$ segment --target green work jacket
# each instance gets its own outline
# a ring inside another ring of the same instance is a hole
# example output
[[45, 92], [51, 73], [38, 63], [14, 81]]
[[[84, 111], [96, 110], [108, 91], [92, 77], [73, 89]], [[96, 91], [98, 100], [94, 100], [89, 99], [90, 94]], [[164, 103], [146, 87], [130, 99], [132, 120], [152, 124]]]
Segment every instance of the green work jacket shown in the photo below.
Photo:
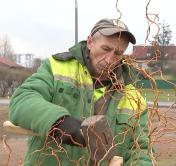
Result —
[[[83, 44], [85, 47], [86, 41], [81, 42], [69, 49], [69, 53], [55, 55], [43, 62], [36, 73], [35, 73], [24, 82], [12, 95], [9, 107], [9, 118], [14, 124], [33, 131], [39, 134], [39, 136], [28, 136], [28, 148], [22, 165], [29, 166], [37, 165], [46, 166], [55, 166], [59, 165], [68, 166], [77, 165], [84, 166], [89, 163], [88, 151], [87, 147], [83, 148], [63, 144], [59, 144], [57, 140], [48, 137], [48, 133], [55, 122], [60, 118], [67, 115], [82, 120], [94, 114], [94, 102], [104, 95], [106, 88], [94, 89], [93, 82], [88, 70], [85, 64], [83, 56]], [[133, 77], [129, 67], [125, 63], [124, 61], [122, 73], [125, 84], [123, 90], [114, 92], [107, 109], [106, 115], [109, 124], [113, 132], [114, 139], [116, 144], [116, 155], [123, 157], [124, 163], [125, 166], [129, 166], [133, 165], [138, 166], [148, 166], [152, 165], [151, 156], [148, 144], [149, 142], [148, 136], [147, 119], [146, 103], [141, 95], [135, 88], [132, 80], [128, 79]], [[108, 165], [105, 160], [100, 163], [100, 165]]]

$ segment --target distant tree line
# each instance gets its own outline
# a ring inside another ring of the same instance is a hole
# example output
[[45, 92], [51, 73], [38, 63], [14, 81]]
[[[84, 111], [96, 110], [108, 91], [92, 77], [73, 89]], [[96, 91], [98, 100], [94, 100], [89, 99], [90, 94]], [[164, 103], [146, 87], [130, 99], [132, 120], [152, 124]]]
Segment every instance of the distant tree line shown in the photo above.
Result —
[[21, 69], [7, 68], [9, 67], [0, 66], [0, 96], [2, 97], [11, 96], [15, 89], [29, 76], [34, 72], [34, 70], [22, 68]]

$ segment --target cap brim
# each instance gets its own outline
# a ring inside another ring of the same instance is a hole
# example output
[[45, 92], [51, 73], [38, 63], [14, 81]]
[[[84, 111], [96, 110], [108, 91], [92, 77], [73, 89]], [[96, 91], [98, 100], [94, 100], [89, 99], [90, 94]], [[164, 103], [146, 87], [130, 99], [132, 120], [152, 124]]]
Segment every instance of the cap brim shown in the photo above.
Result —
[[110, 36], [114, 34], [122, 32], [127, 34], [129, 36], [129, 40], [132, 44], [136, 44], [136, 40], [133, 34], [130, 32], [126, 30], [122, 29], [118, 28], [120, 29], [114, 28], [106, 28], [99, 30], [100, 33], [106, 36]]

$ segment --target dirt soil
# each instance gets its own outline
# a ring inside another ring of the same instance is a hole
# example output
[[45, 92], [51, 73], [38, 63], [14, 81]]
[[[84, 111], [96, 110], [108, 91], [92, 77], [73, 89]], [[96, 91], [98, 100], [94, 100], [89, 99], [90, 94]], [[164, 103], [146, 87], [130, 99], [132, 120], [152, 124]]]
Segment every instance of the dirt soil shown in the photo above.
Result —
[[[157, 136], [155, 140], [157, 140], [153, 147], [155, 147], [156, 151], [156, 156], [157, 162], [159, 166], [176, 166], [176, 108], [169, 109], [167, 108], [161, 108], [157, 111], [159, 115], [158, 117], [157, 112], [154, 117], [150, 117], [153, 123], [151, 128], [155, 128], [155, 125], [158, 129], [153, 133], [154, 135], [157, 131], [158, 132]], [[0, 166], [20, 166], [23, 159], [26, 148], [26, 137], [22, 136], [19, 137], [19, 135], [7, 134], [2, 128], [2, 123], [9, 118], [7, 118], [7, 106], [0, 106], [0, 159]], [[4, 144], [2, 138], [3, 135], [7, 135], [7, 142], [9, 146], [11, 149], [11, 154], [8, 149]]]

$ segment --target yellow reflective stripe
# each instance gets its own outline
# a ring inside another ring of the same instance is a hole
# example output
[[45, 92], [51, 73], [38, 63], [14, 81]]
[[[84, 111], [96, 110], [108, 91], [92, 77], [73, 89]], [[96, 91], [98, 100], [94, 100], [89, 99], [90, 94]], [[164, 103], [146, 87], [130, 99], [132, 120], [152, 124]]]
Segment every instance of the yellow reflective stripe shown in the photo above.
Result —
[[145, 100], [140, 93], [134, 86], [130, 84], [130, 85], [125, 86], [124, 93], [123, 97], [121, 99], [118, 104], [117, 108], [120, 109], [129, 109], [135, 111], [139, 113], [145, 110], [147, 105]]
[[[120, 113], [126, 114], [131, 114], [133, 110], [134, 111], [137, 113], [139, 113], [145, 110], [147, 105], [146, 102], [140, 93], [134, 86], [130, 84], [130, 85], [125, 86], [124, 90], [123, 95], [120, 100], [117, 107], [120, 111], [121, 109]], [[94, 92], [94, 100], [97, 101], [105, 92], [105, 87], [97, 89]], [[128, 113], [127, 112], [128, 109]]]
[[58, 80], [58, 79], [63, 81], [72, 83], [76, 86], [92, 87], [93, 89], [93, 82], [91, 77], [86, 67], [81, 65], [77, 60], [73, 59], [74, 60], [64, 61], [59, 61], [52, 58], [49, 58], [51, 67], [54, 77], [54, 78]]
[[101, 87], [103, 88], [96, 89], [94, 92], [94, 101], [96, 101], [104, 94], [106, 87]]
[[130, 109], [126, 109], [128, 108], [124, 109], [120, 109], [118, 113], [122, 114], [126, 114], [131, 116], [132, 115], [134, 114], [134, 111]]
[[91, 83], [91, 85], [89, 84], [80, 84], [78, 81], [71, 78], [60, 75], [54, 75], [54, 80], [60, 80], [64, 82], [70, 82], [68, 83], [72, 84], [72, 86], [80, 87], [84, 88], [88, 88], [89, 90], [93, 90], [93, 87]]

